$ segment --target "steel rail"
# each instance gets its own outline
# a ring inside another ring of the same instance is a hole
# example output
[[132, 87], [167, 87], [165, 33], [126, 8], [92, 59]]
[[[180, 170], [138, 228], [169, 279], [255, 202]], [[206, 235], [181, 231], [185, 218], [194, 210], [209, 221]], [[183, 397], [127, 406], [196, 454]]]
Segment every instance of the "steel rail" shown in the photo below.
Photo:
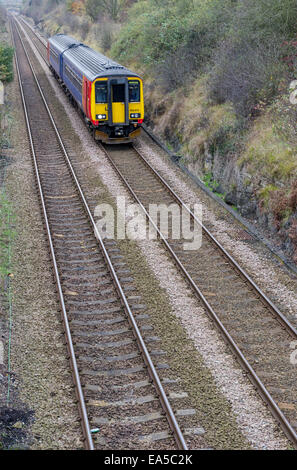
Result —
[[[85, 441], [85, 445], [88, 450], [94, 450], [93, 440], [91, 435], [85, 402], [79, 375], [70, 328], [59, 273], [55, 253], [46, 207], [41, 183], [35, 150], [27, 108], [26, 100], [23, 89], [21, 76], [17, 54], [17, 50], [14, 38], [13, 30], [12, 32], [12, 38], [15, 49], [15, 61], [24, 112], [27, 129], [33, 161], [34, 167], [39, 193], [49, 246], [53, 264], [55, 278], [58, 290], [58, 294], [61, 306], [64, 329], [72, 372], [77, 397], [79, 404], [79, 409]], [[22, 40], [17, 29], [15, 29], [21, 41], [23, 48], [24, 46]], [[31, 65], [25, 49], [24, 48], [30, 67]]]
[[49, 67], [49, 65], [47, 59], [47, 55], [44, 56], [42, 52], [36, 44], [34, 43], [32, 38], [30, 38], [30, 33], [26, 30], [26, 26], [30, 31], [37, 39], [45, 49], [47, 52], [47, 46], [44, 39], [39, 36], [33, 29], [31, 25], [30, 25], [21, 17], [18, 19], [14, 18], [15, 22], [23, 29], [24, 33], [24, 35], [28, 35], [28, 36], [32, 42], [38, 53], [46, 65]]
[[[263, 398], [270, 408], [273, 414], [281, 424], [286, 434], [292, 441], [297, 448], [297, 434], [280, 409], [254, 370], [250, 365], [245, 357], [213, 309], [170, 246], [165, 238], [149, 215], [130, 185], [115, 164], [104, 147], [101, 146], [105, 154], [133, 197], [140, 206], [152, 225], [155, 229], [168, 250], [198, 296], [201, 300], [210, 316], [215, 322], [219, 329], [249, 375], [249, 376]], [[243, 269], [203, 224], [193, 213], [163, 178], [140, 153], [135, 147], [133, 147], [138, 156], [156, 177], [170, 193], [175, 200], [186, 210], [197, 224], [201, 227], [203, 231], [211, 240], [238, 272], [250, 285], [257, 292], [261, 299], [273, 313], [285, 329], [295, 338], [297, 338], [297, 331], [294, 327], [257, 285]], [[40, 41], [44, 45], [33, 29], [32, 31]]]
[[[178, 448], [182, 450], [187, 450], [188, 448], [175, 416], [155, 367], [149, 353], [129, 305], [126, 297], [107, 251], [104, 244], [101, 236], [86, 200], [66, 150], [59, 132], [54, 121], [54, 119], [50, 111], [27, 53], [26, 53], [32, 72], [48, 114], [57, 136], [66, 161], [72, 177], [75, 183], [78, 192], [82, 201], [103, 254], [126, 312], [128, 316], [129, 321], [146, 364], [151, 378], [156, 388], [158, 395], [177, 444]], [[25, 52], [26, 52], [24, 44], [22, 42]]]
[[268, 405], [272, 413], [280, 423], [286, 435], [293, 443], [295, 448], [297, 448], [297, 434], [274, 400], [265, 386], [236, 343], [223, 324], [203, 294], [176, 254], [175, 254], [166, 239], [153, 220], [141, 202], [129, 183], [118, 168], [104, 146], [101, 143], [100, 146], [113, 167], [134, 199], [139, 205], [152, 226], [156, 231], [164, 245], [171, 255], [183, 274], [202, 302], [206, 310], [210, 317], [216, 324], [225, 339], [246, 371], [251, 380], [264, 400]]
[[170, 186], [162, 176], [157, 172], [140, 152], [133, 146], [133, 148], [136, 152], [138, 156], [154, 175], [158, 179], [177, 202], [181, 206], [187, 211], [195, 222], [201, 227], [203, 231], [211, 240], [233, 266], [258, 294], [264, 302], [275, 315], [280, 322], [288, 331], [292, 336], [292, 337], [297, 339], [297, 330], [288, 320], [265, 294], [260, 288], [250, 277], [246, 272], [227, 251], [198, 218], [193, 213]]
[[47, 48], [46, 40], [38, 35], [31, 25], [23, 18], [20, 16], [16, 21], [18, 22], [19, 20], [27, 26], [32, 32], [45, 48]]
[[[290, 332], [294, 338], [297, 338], [297, 330], [287, 319], [251, 278], [245, 271], [227, 251], [205, 226], [192, 212], [188, 207], [160, 174], [160, 173], [156, 171], [143, 155], [133, 146], [135, 151], [139, 157], [164, 186], [179, 204], [186, 209], [186, 210], [205, 233], [218, 248], [233, 266], [244, 278], [250, 284], [252, 288], [256, 290], [262, 299], [266, 304], [277, 316], [279, 320]], [[42, 44], [45, 48], [46, 45], [29, 24], [21, 17], [21, 21], [23, 21]]]

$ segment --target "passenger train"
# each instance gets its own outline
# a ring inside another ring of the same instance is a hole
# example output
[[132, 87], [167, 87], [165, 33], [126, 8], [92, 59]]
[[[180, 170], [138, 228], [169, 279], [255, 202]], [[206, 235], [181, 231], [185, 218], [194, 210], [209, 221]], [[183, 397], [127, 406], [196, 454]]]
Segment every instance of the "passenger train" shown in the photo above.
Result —
[[92, 131], [95, 139], [109, 143], [118, 143], [129, 142], [140, 134], [144, 116], [143, 83], [140, 76], [76, 40], [64, 34], [57, 34], [48, 40], [47, 50], [49, 66], [53, 73], [82, 112], [85, 120]]

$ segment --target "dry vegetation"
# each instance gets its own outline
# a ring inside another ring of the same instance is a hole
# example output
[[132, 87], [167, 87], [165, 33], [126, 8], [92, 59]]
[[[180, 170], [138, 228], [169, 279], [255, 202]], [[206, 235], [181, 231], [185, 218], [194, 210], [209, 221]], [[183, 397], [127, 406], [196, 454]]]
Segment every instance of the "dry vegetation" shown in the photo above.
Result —
[[297, 107], [289, 102], [289, 84], [296, 78], [297, 54], [297, 4], [295, 0], [155, 0], [27, 0], [24, 12], [45, 26], [49, 33], [64, 32], [73, 35], [143, 74], [146, 81], [146, 107], [147, 119], [167, 140], [177, 152], [185, 156], [185, 163], [195, 163], [200, 176], [212, 174], [216, 161], [233, 167], [228, 176], [216, 174], [215, 178], [223, 187], [227, 195], [232, 191], [234, 195], [233, 199], [240, 209], [247, 203], [249, 210], [248, 215], [270, 221], [271, 217], [263, 218], [262, 214], [273, 214], [274, 226], [268, 228], [278, 233], [290, 245], [289, 250], [297, 258], [296, 230], [297, 222], [297, 209], [294, 197], [297, 175], [297, 137], [296, 133]]

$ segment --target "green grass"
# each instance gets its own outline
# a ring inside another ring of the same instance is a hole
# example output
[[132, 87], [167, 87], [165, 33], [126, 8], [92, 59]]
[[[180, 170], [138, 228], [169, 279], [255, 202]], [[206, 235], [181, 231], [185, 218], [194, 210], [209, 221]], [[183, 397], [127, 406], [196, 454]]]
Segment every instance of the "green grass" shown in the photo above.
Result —
[[267, 185], [259, 191], [259, 197], [263, 204], [263, 206], [267, 208], [268, 207], [272, 192], [278, 190], [278, 188], [274, 185], [271, 184]]
[[225, 193], [218, 192], [217, 190], [219, 186], [219, 184], [213, 177], [212, 173], [210, 171], [203, 176], [202, 181], [204, 182], [205, 186], [209, 188], [214, 194], [222, 199], [224, 199], [225, 195]]
[[206, 187], [209, 187], [207, 188], [211, 189], [210, 182], [211, 184], [212, 178], [213, 178], [212, 173], [208, 173], [204, 174], [204, 175], [202, 179]]
[[0, 80], [3, 82], [8, 82], [12, 80], [13, 78], [13, 59], [14, 49], [6, 43], [4, 42], [0, 42]]
[[11, 148], [11, 136], [13, 125], [13, 119], [7, 108], [5, 104], [0, 106], [0, 128], [3, 121], [4, 123], [4, 130], [0, 129], [0, 148]]
[[10, 274], [11, 243], [15, 236], [15, 231], [13, 227], [14, 220], [14, 216], [11, 204], [8, 200], [6, 195], [3, 190], [0, 194], [0, 277], [3, 279]]
[[297, 157], [296, 148], [287, 141], [281, 136], [273, 125], [273, 117], [266, 114], [261, 117], [255, 124], [250, 134], [248, 144], [240, 159], [238, 161], [239, 165], [244, 163], [248, 165], [249, 173], [254, 174], [260, 173], [269, 180], [269, 184], [273, 185], [277, 181], [286, 181], [294, 175], [297, 175]]

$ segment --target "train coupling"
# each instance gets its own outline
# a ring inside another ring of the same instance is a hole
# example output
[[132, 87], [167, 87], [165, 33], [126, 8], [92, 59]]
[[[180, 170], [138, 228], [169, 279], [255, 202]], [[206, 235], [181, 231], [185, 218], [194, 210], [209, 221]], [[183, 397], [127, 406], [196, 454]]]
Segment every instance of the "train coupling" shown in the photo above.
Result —
[[114, 132], [116, 137], [120, 137], [124, 136], [124, 131], [123, 127], [115, 127], [115, 128]]

